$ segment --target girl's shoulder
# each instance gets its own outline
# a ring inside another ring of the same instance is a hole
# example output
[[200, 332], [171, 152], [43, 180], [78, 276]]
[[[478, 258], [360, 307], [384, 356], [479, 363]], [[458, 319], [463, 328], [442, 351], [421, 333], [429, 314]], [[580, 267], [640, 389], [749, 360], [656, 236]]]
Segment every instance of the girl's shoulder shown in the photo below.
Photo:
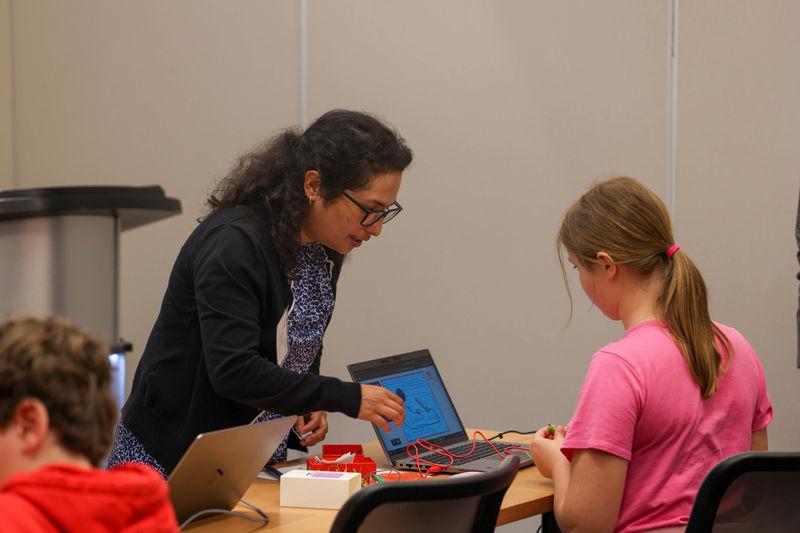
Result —
[[[743, 334], [735, 328], [715, 321], [714, 324], [730, 343], [734, 356], [732, 363], [734, 367], [745, 368], [758, 373], [763, 372], [761, 363], [755, 349]], [[724, 363], [729, 364], [724, 348], [718, 341], [718, 349], [722, 350]]]
[[749, 347], [749, 343], [742, 333], [734, 327], [715, 321], [711, 321], [725, 336], [730, 342], [743, 343], [747, 344]]

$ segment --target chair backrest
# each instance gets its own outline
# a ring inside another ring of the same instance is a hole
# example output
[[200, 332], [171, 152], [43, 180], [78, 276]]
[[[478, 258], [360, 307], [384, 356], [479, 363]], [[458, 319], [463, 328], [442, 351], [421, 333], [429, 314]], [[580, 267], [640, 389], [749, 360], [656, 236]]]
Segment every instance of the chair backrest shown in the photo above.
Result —
[[686, 533], [715, 532], [800, 532], [800, 453], [762, 452], [745, 452], [723, 460], [710, 471], [699, 489], [686, 529]]
[[488, 472], [439, 480], [402, 481], [381, 483], [364, 488], [350, 497], [339, 511], [331, 528], [331, 533], [356, 533], [414, 531], [415, 533], [436, 532], [482, 532], [494, 530], [503, 497], [516, 475], [519, 464], [519, 457], [508, 456], [494, 469]]

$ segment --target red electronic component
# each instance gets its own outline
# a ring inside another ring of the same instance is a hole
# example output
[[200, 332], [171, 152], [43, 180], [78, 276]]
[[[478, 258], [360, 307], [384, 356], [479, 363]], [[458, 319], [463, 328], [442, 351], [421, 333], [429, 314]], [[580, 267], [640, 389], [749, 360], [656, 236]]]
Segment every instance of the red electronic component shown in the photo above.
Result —
[[362, 446], [357, 444], [331, 444], [322, 446], [322, 455], [321, 459], [325, 461], [332, 461], [347, 453], [351, 452], [356, 455], [352, 463], [328, 463], [320, 461], [320, 457], [307, 457], [307, 470], [316, 470], [346, 472], [357, 472], [361, 474], [362, 480], [366, 479], [371, 475], [375, 475], [377, 471], [377, 465], [374, 460], [368, 457], [364, 456]]

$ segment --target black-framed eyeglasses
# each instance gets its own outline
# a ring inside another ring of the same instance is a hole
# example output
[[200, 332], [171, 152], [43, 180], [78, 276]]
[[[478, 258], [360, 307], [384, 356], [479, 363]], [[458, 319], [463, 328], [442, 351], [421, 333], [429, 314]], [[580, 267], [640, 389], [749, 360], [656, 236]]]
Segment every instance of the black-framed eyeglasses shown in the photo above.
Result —
[[364, 216], [361, 221], [361, 226], [366, 227], [370, 226], [382, 220], [384, 224], [387, 223], [395, 217], [402, 211], [402, 207], [399, 203], [395, 202], [386, 208], [378, 210], [369, 209], [360, 204], [358, 201], [345, 191], [343, 191], [343, 195], [364, 212]]

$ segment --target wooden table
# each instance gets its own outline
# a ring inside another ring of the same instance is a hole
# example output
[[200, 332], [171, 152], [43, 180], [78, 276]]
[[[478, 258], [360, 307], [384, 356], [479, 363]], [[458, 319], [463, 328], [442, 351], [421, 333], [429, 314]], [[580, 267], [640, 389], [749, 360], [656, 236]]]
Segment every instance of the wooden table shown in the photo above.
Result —
[[[260, 530], [290, 531], [301, 533], [328, 533], [337, 511], [331, 510], [279, 507], [279, 481], [256, 479], [243, 498], [261, 508], [270, 518], [269, 523], [262, 528], [259, 524], [235, 517], [225, 516], [214, 517], [199, 521], [185, 529], [198, 532], [242, 532]], [[551, 512], [553, 508], [553, 486], [552, 481], [543, 477], [535, 467], [527, 467], [520, 470], [504, 498], [498, 519], [498, 526], [541, 514]], [[374, 441], [364, 445], [365, 454], [375, 459], [379, 465], [386, 465], [386, 458], [378, 442]], [[507, 440], [525, 443], [530, 441], [529, 436], [511, 435]], [[239, 503], [235, 510], [254, 516], [258, 515]], [[481, 430], [488, 437], [495, 435], [497, 431]], [[468, 435], [472, 434], [473, 430], [468, 428]]]

